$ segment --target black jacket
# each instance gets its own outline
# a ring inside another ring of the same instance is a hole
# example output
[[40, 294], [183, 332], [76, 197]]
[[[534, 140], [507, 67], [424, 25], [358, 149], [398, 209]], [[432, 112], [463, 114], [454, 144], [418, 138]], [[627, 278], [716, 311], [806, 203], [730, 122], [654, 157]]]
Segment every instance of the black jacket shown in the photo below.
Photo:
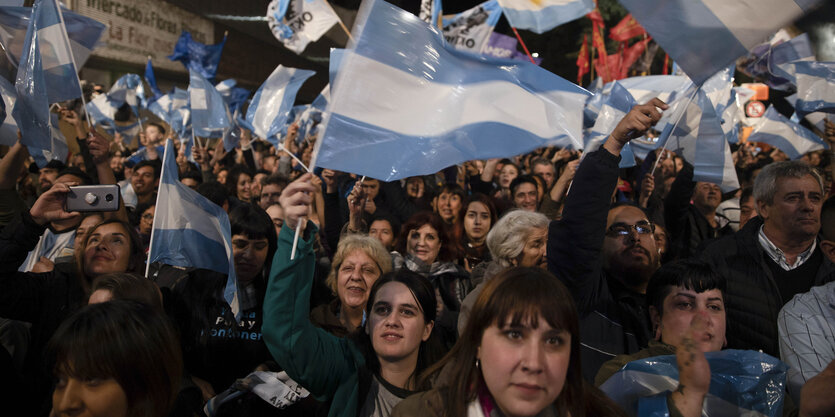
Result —
[[[740, 231], [733, 235], [722, 238], [706, 247], [701, 256], [716, 267], [727, 280], [727, 289], [725, 296], [727, 327], [726, 325], [727, 348], [760, 350], [772, 356], [779, 357], [777, 322], [778, 313], [783, 306], [782, 297], [772, 273], [766, 262], [767, 256], [758, 241], [758, 234], [763, 221], [759, 216], [748, 221]], [[825, 257], [816, 274], [814, 287], [835, 280], [835, 265]]]
[[547, 247], [548, 270], [558, 276], [573, 294], [580, 317], [581, 339], [581, 357], [584, 377], [591, 383], [602, 364], [618, 355], [634, 353], [646, 346], [650, 336], [650, 327], [643, 296], [626, 289], [617, 278], [610, 275], [602, 269], [601, 257], [611, 196], [617, 183], [619, 158], [602, 149], [588, 154], [578, 168], [570, 192], [566, 198], [562, 219], [550, 223]]
[[34, 223], [28, 212], [24, 211], [0, 232], [0, 311], [0, 317], [32, 323], [31, 334], [23, 371], [27, 394], [26, 403], [39, 405], [30, 409], [30, 415], [45, 415], [49, 413], [52, 384], [52, 371], [45, 362], [44, 353], [45, 346], [63, 320], [86, 304], [86, 295], [79, 279], [73, 271], [73, 264], [58, 263], [53, 271], [42, 273], [21, 273], [16, 270], [25, 259], [29, 251], [34, 248], [45, 228]]

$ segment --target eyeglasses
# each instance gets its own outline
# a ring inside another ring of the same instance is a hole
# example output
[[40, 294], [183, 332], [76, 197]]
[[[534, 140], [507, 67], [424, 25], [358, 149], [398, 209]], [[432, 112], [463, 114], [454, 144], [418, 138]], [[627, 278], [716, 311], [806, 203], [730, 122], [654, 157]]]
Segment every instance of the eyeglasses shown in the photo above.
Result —
[[634, 230], [640, 235], [646, 235], [654, 233], [655, 225], [647, 221], [640, 221], [633, 225], [622, 223], [615, 223], [608, 228], [606, 235], [610, 237], [621, 237], [630, 235], [632, 230]]
[[146, 213], [141, 216], [142, 219], [147, 220], [153, 220], [154, 216], [154, 214]]

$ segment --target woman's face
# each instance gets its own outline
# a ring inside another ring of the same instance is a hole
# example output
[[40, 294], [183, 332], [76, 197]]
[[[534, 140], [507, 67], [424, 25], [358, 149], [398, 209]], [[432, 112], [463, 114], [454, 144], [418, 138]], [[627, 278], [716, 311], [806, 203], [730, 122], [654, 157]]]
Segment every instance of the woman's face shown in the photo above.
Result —
[[528, 234], [522, 252], [516, 260], [515, 265], [525, 267], [540, 267], [545, 268], [546, 262], [547, 228], [531, 228]]
[[220, 183], [225, 185], [228, 174], [228, 172], [225, 168], [217, 173], [217, 181]]
[[376, 262], [362, 250], [356, 249], [345, 257], [337, 272], [337, 294], [343, 306], [354, 308], [361, 308], [366, 305], [371, 287], [381, 275], [381, 271]]
[[410, 230], [408, 237], [407, 253], [414, 256], [430, 266], [436, 259], [439, 253], [441, 246], [441, 242], [439, 232], [429, 224], [425, 224], [419, 228]]
[[429, 339], [434, 322], [426, 323], [419, 303], [411, 291], [405, 284], [398, 282], [389, 282], [380, 287], [376, 293], [366, 325], [366, 331], [371, 339], [373, 348], [379, 358], [388, 362], [396, 362], [416, 357], [419, 351], [420, 343]]
[[127, 395], [117, 381], [113, 378], [105, 379], [82, 380], [65, 375], [59, 375], [57, 383], [53, 392], [53, 412], [56, 417], [120, 417], [128, 415], [128, 404]]
[[266, 261], [269, 243], [266, 238], [252, 239], [243, 234], [237, 234], [232, 236], [232, 244], [235, 266], [235, 270], [237, 277], [242, 283], [246, 284], [252, 281], [262, 270]]
[[248, 174], [241, 173], [238, 177], [236, 190], [238, 199], [242, 201], [249, 201], [251, 196], [250, 190], [252, 179]]
[[499, 179], [499, 184], [501, 188], [509, 188], [511, 183], [519, 174], [517, 168], [512, 165], [508, 164], [503, 166], [500, 172]]
[[478, 201], [474, 201], [469, 204], [465, 213], [464, 222], [464, 227], [467, 238], [471, 242], [482, 242], [485, 238], [491, 227], [491, 218], [489, 208], [484, 204]]
[[141, 217], [139, 225], [139, 233], [143, 234], [148, 235], [150, 234], [153, 226], [153, 221], [155, 213], [155, 206], [151, 206], [143, 212]]
[[130, 261], [131, 248], [130, 235], [120, 223], [108, 223], [90, 231], [84, 251], [83, 262], [83, 269], [88, 278], [108, 273], [123, 272], [127, 271]]
[[506, 416], [534, 416], [554, 402], [563, 389], [570, 360], [571, 346], [571, 335], [567, 331], [553, 329], [541, 315], [537, 322], [539, 327], [533, 328], [529, 324], [515, 326], [510, 322], [504, 323], [500, 326], [496, 323], [485, 329], [477, 355], [485, 384], [497, 405]]

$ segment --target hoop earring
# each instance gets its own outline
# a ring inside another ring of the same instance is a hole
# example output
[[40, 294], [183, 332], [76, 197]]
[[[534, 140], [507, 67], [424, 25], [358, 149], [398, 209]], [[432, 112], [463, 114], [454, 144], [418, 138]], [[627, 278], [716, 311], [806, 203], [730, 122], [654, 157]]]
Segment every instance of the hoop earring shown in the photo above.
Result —
[[477, 369], [480, 369], [480, 360], [477, 358], [475, 362], [475, 365]]

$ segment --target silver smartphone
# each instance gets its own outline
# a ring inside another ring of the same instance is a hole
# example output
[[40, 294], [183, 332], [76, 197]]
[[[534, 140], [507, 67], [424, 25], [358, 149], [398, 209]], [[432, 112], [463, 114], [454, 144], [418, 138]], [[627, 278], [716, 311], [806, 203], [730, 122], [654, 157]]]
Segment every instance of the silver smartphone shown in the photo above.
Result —
[[100, 211], [118, 211], [120, 204], [120, 186], [115, 185], [94, 185], [69, 187], [70, 191], [67, 195], [66, 202], [66, 211], [70, 212], [75, 211], [81, 212]]

